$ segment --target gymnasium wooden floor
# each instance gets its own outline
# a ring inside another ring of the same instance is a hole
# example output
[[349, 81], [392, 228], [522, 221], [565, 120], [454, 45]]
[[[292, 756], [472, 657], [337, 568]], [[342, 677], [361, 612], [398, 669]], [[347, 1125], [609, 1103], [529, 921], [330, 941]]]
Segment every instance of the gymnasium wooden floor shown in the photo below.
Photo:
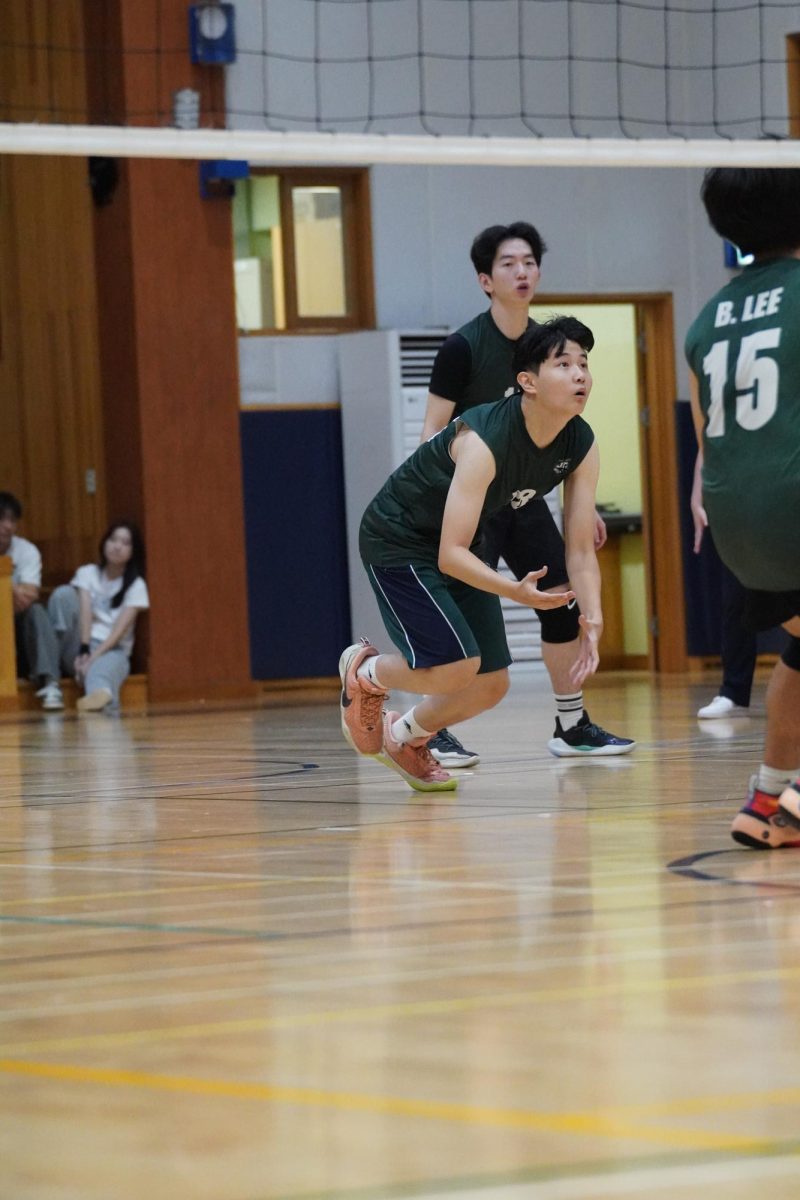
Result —
[[758, 757], [763, 726], [763, 677], [752, 718], [701, 725], [693, 715], [717, 682], [603, 676], [590, 687], [592, 716], [641, 742], [632, 757], [587, 763], [553, 759], [544, 748], [553, 726], [545, 675], [517, 674], [512, 694], [498, 710], [460, 729], [484, 760], [453, 796], [419, 798], [393, 773], [354, 756], [339, 735], [337, 705], [83, 717], [36, 715], [0, 722], [0, 1197], [4, 1200], [291, 1200], [397, 1197], [526, 1200], [637, 1197], [797, 1200], [799, 1189], [800, 850], [761, 855], [735, 846], [727, 831]]

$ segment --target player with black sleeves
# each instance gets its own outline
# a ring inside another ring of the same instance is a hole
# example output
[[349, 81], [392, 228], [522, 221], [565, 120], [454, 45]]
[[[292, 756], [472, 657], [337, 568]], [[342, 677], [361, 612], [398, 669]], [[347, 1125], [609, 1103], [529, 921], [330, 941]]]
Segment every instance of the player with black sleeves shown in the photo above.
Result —
[[[529, 316], [546, 247], [537, 229], [524, 221], [484, 228], [474, 239], [470, 253], [480, 285], [490, 300], [490, 307], [447, 338], [439, 350], [432, 371], [422, 441], [427, 440], [471, 407], [498, 400], [518, 390], [513, 368], [514, 350], [521, 336], [534, 324]], [[547, 748], [558, 757], [592, 757], [626, 754], [636, 743], [608, 732], [592, 722], [584, 706], [583, 691], [575, 687], [570, 674], [579, 652], [579, 610], [575, 605], [540, 611], [542, 657], [553, 687], [555, 706], [555, 730]], [[482, 523], [483, 557], [494, 568], [502, 557], [518, 580], [546, 565], [547, 592], [559, 593], [569, 589], [563, 538], [543, 495], [538, 494], [521, 506], [509, 505]], [[445, 767], [468, 767], [480, 761], [477, 753], [466, 750], [448, 729], [441, 729], [429, 743], [430, 752]], [[595, 516], [595, 549], [599, 549], [607, 537], [601, 517]]]

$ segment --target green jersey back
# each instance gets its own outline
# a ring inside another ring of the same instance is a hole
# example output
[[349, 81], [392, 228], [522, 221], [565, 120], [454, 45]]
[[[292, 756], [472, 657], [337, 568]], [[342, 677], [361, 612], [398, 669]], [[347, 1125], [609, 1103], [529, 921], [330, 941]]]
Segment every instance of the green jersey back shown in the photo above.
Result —
[[360, 551], [363, 561], [382, 566], [400, 566], [412, 563], [437, 564], [444, 509], [455, 468], [449, 448], [462, 425], [476, 431], [494, 455], [496, 473], [486, 493], [481, 518], [509, 505], [520, 509], [538, 494], [549, 492], [576, 469], [595, 440], [591, 428], [580, 416], [573, 417], [550, 444], [543, 448], [536, 446], [527, 431], [522, 406], [522, 394], [517, 393], [501, 400], [473, 408], [424, 443], [393, 473], [365, 511], [360, 528]]
[[708, 302], [687, 332], [686, 357], [699, 382], [701, 406], [705, 416], [703, 494], [713, 538], [722, 559], [745, 586], [770, 592], [800, 589], [800, 259], [775, 259], [750, 265]]
[[[455, 407], [453, 416], [458, 416], [467, 409], [494, 401], [519, 389], [512, 366], [515, 347], [518, 339], [507, 338], [499, 329], [492, 318], [490, 310], [486, 310], [456, 331], [469, 345], [471, 356], [471, 370], [469, 380]], [[529, 329], [534, 322], [529, 321]]]

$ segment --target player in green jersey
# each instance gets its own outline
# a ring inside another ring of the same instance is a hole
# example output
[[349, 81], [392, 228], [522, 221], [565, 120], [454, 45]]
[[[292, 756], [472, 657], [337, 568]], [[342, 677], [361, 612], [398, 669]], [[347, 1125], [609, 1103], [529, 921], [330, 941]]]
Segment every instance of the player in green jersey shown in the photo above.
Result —
[[692, 404], [701, 455], [703, 506], [721, 558], [746, 588], [746, 618], [755, 630], [781, 623], [792, 637], [771, 677], [767, 694], [767, 729], [762, 765], [752, 779], [746, 803], [733, 821], [734, 840], [754, 848], [800, 847], [800, 780], [795, 779], [800, 756], [800, 169], [717, 168], [707, 172], [701, 193], [713, 229], [756, 260], [708, 301], [688, 331], [685, 353], [692, 371]]
[[[515, 374], [520, 390], [505, 399], [470, 409], [421, 446], [392, 475], [368, 507], [361, 522], [360, 551], [389, 635], [400, 653], [381, 654], [366, 641], [347, 648], [341, 658], [343, 732], [354, 748], [397, 770], [417, 791], [452, 790], [456, 783], [432, 756], [426, 744], [438, 729], [473, 717], [498, 703], [507, 692], [509, 658], [499, 597], [543, 610], [580, 602], [580, 648], [572, 669], [575, 687], [596, 670], [602, 622], [599, 570], [594, 545], [596, 487], [600, 462], [593, 433], [581, 416], [592, 385], [587, 356], [593, 344], [592, 332], [573, 317], [560, 317], [527, 331], [515, 350]], [[529, 572], [520, 581], [507, 579], [478, 557], [476, 537], [481, 518], [510, 504], [520, 508], [565, 480], [565, 537], [572, 590], [555, 593], [539, 590], [546, 568]], [[390, 687], [424, 696], [405, 716], [382, 712]]]
[[[489, 307], [448, 337], [438, 351], [431, 376], [422, 440], [427, 440], [453, 419], [474, 406], [495, 401], [517, 389], [512, 360], [518, 339], [534, 324], [528, 313], [539, 281], [545, 243], [534, 225], [519, 221], [504, 225], [492, 225], [476, 234], [469, 253], [481, 288], [490, 301]], [[569, 673], [580, 650], [578, 609], [562, 607], [538, 612], [541, 630], [541, 656], [552, 685], [555, 708], [555, 729], [547, 747], [555, 756], [592, 757], [625, 754], [635, 748], [633, 740], [612, 734], [595, 723], [586, 711], [583, 690], [576, 689]], [[566, 590], [569, 586], [563, 538], [542, 493], [521, 509], [509, 506], [482, 522], [483, 558], [495, 568], [501, 558], [518, 580], [542, 564], [548, 565], [547, 591]], [[480, 761], [477, 753], [465, 749], [449, 730], [443, 728], [430, 742], [431, 753], [445, 766], [469, 766]], [[596, 516], [595, 548], [599, 549], [607, 538], [603, 519]]]

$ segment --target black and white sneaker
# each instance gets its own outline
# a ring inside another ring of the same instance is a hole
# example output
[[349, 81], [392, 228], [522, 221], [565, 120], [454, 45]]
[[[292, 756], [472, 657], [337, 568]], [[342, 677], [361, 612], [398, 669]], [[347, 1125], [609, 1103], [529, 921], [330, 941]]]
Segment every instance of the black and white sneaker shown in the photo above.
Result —
[[467, 768], [478, 764], [480, 759], [478, 754], [467, 750], [449, 730], [445, 728], [437, 732], [427, 743], [427, 748], [440, 765], [447, 768]]
[[553, 755], [560, 757], [578, 757], [622, 755], [631, 751], [636, 745], [635, 741], [613, 735], [592, 722], [584, 709], [580, 722], [566, 731], [562, 728], [559, 718], [556, 717], [554, 736], [548, 743], [548, 748]]

